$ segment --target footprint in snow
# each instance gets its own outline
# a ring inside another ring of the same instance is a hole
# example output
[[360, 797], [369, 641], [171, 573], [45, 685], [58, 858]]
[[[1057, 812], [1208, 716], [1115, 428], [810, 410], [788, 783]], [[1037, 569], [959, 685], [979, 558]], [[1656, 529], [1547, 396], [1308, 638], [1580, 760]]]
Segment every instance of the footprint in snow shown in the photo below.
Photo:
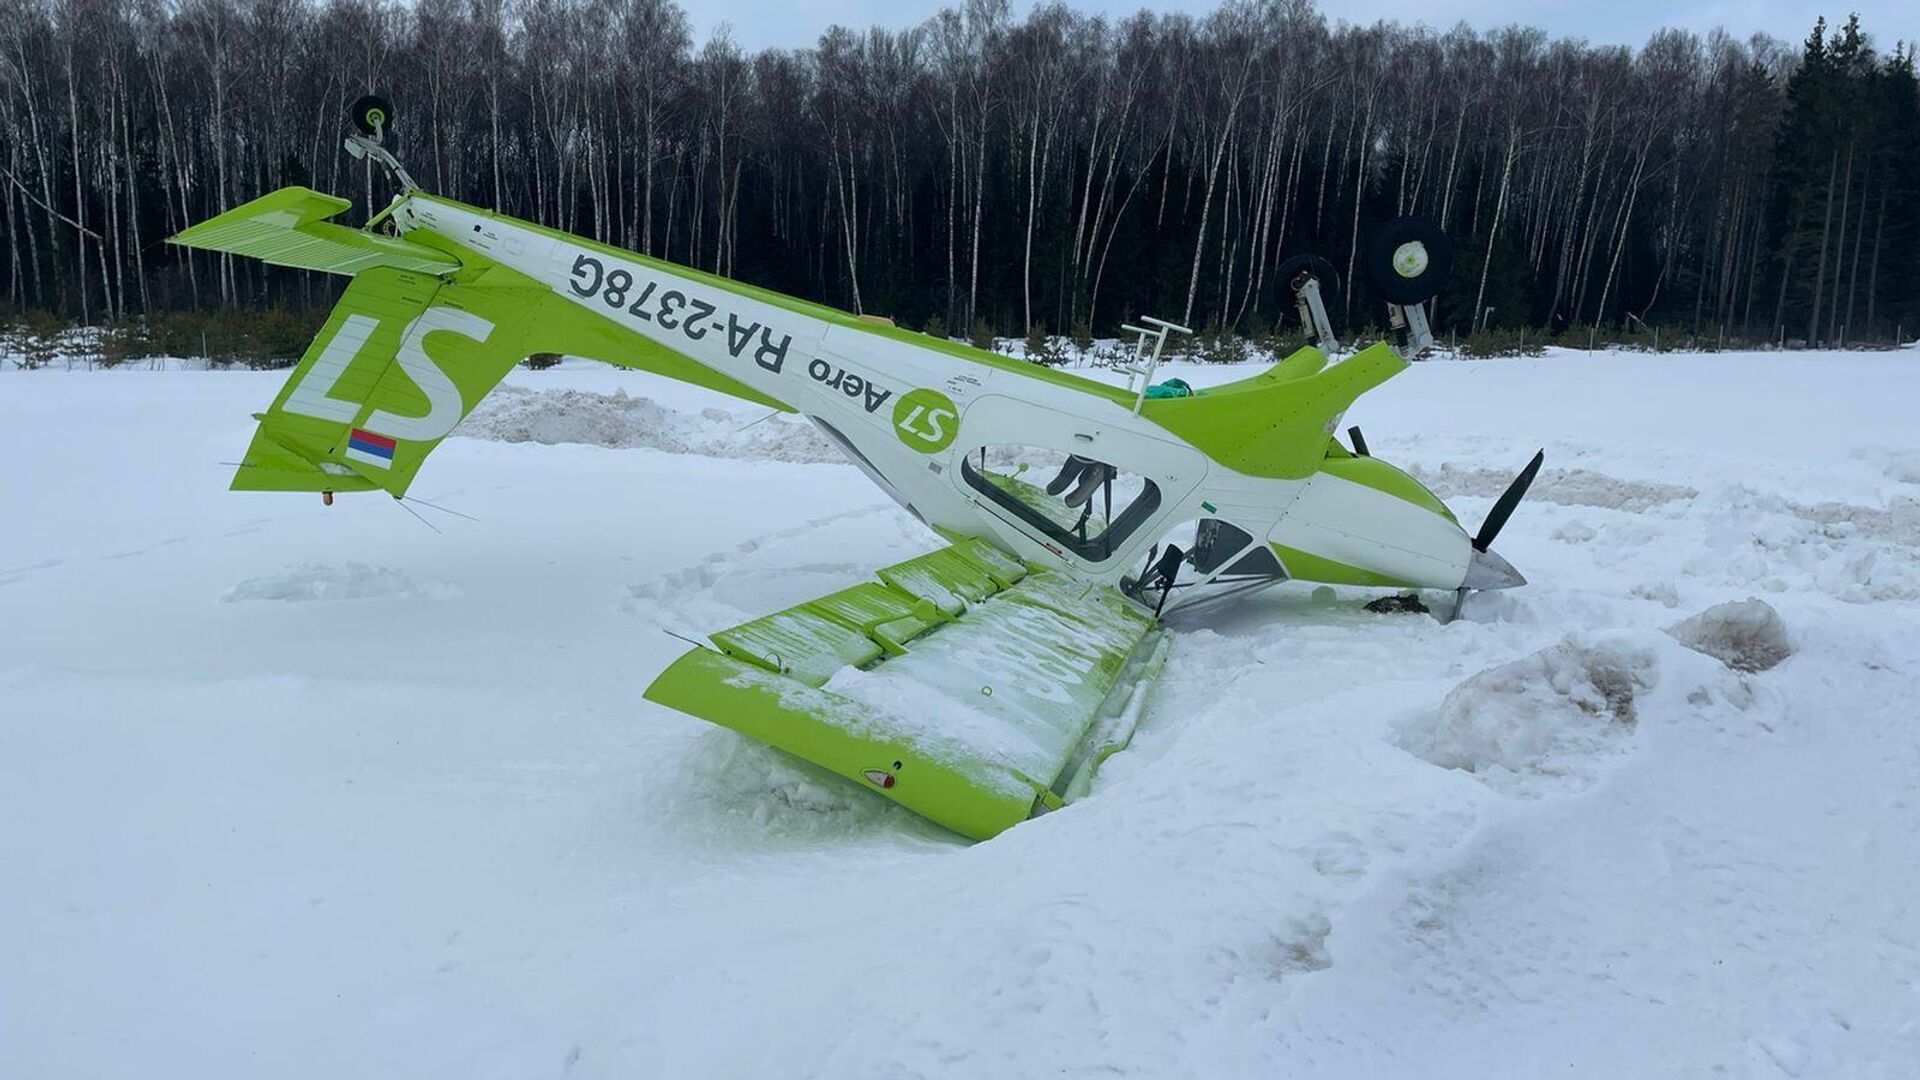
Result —
[[291, 568], [284, 573], [246, 579], [229, 588], [222, 598], [223, 602], [258, 601], [284, 601], [355, 600], [422, 597], [430, 599], [445, 599], [460, 596], [460, 589], [444, 583], [419, 581], [400, 570], [357, 563], [341, 565], [304, 564]]

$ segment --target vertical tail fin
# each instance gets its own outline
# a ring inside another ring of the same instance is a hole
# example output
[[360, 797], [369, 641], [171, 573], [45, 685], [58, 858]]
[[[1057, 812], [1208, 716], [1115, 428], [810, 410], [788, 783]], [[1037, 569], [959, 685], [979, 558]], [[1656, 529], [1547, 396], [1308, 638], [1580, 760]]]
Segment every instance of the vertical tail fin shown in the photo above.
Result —
[[405, 492], [426, 456], [525, 354], [523, 308], [537, 301], [520, 290], [461, 289], [431, 275], [382, 267], [358, 273], [270, 408], [256, 417], [260, 424], [231, 485], [234, 490], [322, 491], [385, 490], [397, 496]]

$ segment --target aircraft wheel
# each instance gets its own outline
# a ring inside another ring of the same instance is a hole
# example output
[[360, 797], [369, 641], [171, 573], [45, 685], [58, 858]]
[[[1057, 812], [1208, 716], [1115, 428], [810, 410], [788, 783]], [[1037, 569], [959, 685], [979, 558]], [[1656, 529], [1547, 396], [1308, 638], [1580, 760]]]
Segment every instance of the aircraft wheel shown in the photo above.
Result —
[[1367, 278], [1388, 301], [1404, 306], [1421, 303], [1437, 295], [1448, 279], [1453, 265], [1453, 250], [1450, 240], [1437, 224], [1423, 217], [1402, 217], [1384, 224], [1371, 237], [1363, 265]]
[[1277, 277], [1283, 287], [1291, 290], [1296, 279], [1303, 273], [1309, 274], [1320, 282], [1323, 302], [1330, 310], [1335, 306], [1333, 294], [1340, 287], [1336, 270], [1328, 260], [1320, 256], [1311, 254], [1298, 254], [1284, 261], [1278, 268]]
[[368, 93], [355, 101], [349, 111], [350, 120], [356, 129], [364, 136], [378, 140], [391, 132], [394, 118], [394, 110], [390, 102], [382, 96]]

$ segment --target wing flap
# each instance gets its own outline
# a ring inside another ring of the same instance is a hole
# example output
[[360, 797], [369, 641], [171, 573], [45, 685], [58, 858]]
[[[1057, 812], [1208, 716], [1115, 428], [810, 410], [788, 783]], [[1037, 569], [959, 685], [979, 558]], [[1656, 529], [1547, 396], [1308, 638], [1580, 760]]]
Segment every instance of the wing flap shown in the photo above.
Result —
[[341, 226], [326, 220], [351, 207], [350, 201], [299, 187], [285, 187], [186, 229], [169, 239], [170, 244], [246, 256], [281, 266], [349, 275], [380, 267], [432, 274], [446, 274], [461, 268], [459, 260], [443, 252], [413, 242]]

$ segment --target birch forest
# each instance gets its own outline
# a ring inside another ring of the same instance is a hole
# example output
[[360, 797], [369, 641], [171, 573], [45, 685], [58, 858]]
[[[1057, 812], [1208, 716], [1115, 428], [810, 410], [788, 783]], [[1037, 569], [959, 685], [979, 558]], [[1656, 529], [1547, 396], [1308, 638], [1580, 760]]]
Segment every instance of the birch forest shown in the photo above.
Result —
[[1298, 252], [1325, 256], [1341, 279], [1330, 300], [1336, 322], [1372, 327], [1383, 312], [1354, 272], [1371, 229], [1400, 214], [1428, 215], [1454, 238], [1457, 268], [1433, 315], [1440, 334], [1519, 330], [1568, 341], [1655, 326], [1710, 343], [1881, 343], [1920, 326], [1920, 100], [1911, 45], [1878, 42], [1855, 20], [1812, 26], [1803, 41], [1663, 30], [1637, 48], [1595, 45], [1518, 26], [1484, 32], [1336, 23], [1304, 0], [1230, 1], [1208, 14], [1095, 18], [1054, 3], [1016, 14], [1003, 0], [970, 0], [906, 31], [828, 27], [811, 47], [745, 52], [724, 32], [696, 41], [685, 8], [657, 0], [0, 0], [0, 309], [10, 316], [118, 326], [189, 312], [267, 312], [299, 322], [325, 314], [342, 280], [171, 248], [166, 236], [281, 185], [307, 185], [379, 209], [395, 192], [385, 175], [341, 152], [348, 104], [370, 90], [396, 103], [395, 152], [427, 190], [702, 269], [952, 336], [1110, 333], [1141, 314], [1258, 338], [1294, 317], [1277, 265]]

